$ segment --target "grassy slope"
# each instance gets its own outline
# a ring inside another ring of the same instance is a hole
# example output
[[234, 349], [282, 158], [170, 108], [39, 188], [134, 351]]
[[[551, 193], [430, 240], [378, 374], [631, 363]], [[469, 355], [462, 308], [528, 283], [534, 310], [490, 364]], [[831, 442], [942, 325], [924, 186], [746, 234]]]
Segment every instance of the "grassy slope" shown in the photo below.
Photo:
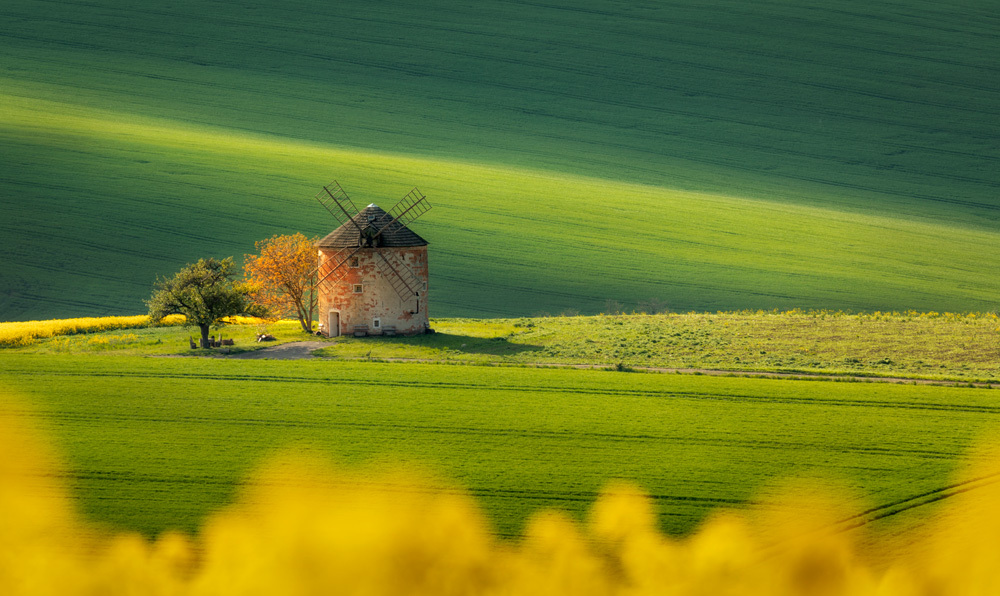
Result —
[[[997, 412], [990, 390], [628, 374], [610, 372], [401, 364], [309, 362], [263, 362], [86, 356], [36, 356], [11, 354], [0, 360], [0, 381], [35, 407], [65, 453], [85, 510], [100, 521], [153, 534], [167, 527], [194, 528], [203, 515], [230, 499], [237, 481], [257, 459], [283, 445], [307, 445], [350, 462], [416, 461], [453, 479], [479, 497], [503, 534], [516, 533], [529, 513], [543, 507], [558, 507], [580, 515], [609, 477], [632, 479], [655, 495], [664, 528], [683, 533], [715, 507], [740, 505], [754, 496], [766, 496], [776, 480], [790, 476], [839, 479], [862, 499], [852, 505], [882, 506], [944, 486], [958, 458], [976, 440], [993, 432]], [[0, 407], [19, 407], [7, 397]]]
[[1000, 378], [1000, 329], [995, 315], [922, 317], [903, 314], [848, 315], [836, 313], [735, 313], [639, 315], [492, 320], [442, 319], [431, 321], [438, 334], [408, 338], [341, 338], [317, 354], [327, 357], [389, 359], [393, 357], [476, 363], [531, 363], [619, 365], [637, 367], [714, 369], [744, 371], [778, 371], [891, 377], [994, 381]]
[[[992, 306], [998, 283], [990, 266], [1000, 255], [997, 233], [801, 206], [691, 193], [552, 174], [339, 150], [305, 144], [176, 127], [148, 121], [117, 123], [106, 113], [80, 110], [70, 116], [65, 105], [9, 103], [14, 136], [7, 148], [17, 148], [18, 139], [48, 139], [50, 151], [68, 156], [62, 175], [92, 201], [68, 200], [78, 190], [61, 191], [63, 180], [49, 180], [44, 187], [26, 188], [5, 228], [21, 240], [12, 250], [17, 260], [6, 273], [25, 288], [9, 300], [9, 312], [120, 307], [138, 311], [151, 279], [201, 255], [250, 252], [253, 239], [298, 228], [317, 235], [327, 228], [314, 217], [319, 206], [299, 198], [312, 192], [306, 181], [320, 179], [331, 166], [346, 178], [368, 181], [358, 189], [361, 197], [403, 195], [397, 180], [420, 180], [438, 208], [415, 226], [434, 245], [433, 313], [440, 314], [513, 314], [572, 308], [597, 313], [609, 298], [629, 303], [656, 296], [678, 309], [830, 305], [869, 310], [885, 305], [924, 309], [985, 310]], [[125, 171], [150, 164], [173, 173], [168, 184], [158, 172], [131, 181]], [[576, 189], [584, 186], [601, 201], [581, 204]], [[87, 162], [97, 153], [105, 159], [101, 171], [90, 170]], [[77, 146], [92, 146], [79, 163]], [[33, 161], [21, 152], [16, 158], [30, 168]], [[283, 196], [272, 200], [248, 200], [248, 196]], [[181, 213], [176, 208], [182, 202], [195, 205]], [[68, 295], [60, 290], [69, 286], [80, 290]]]
[[[414, 227], [433, 242], [435, 315], [519, 315], [572, 308], [595, 313], [609, 297], [629, 303], [656, 296], [678, 309], [808, 306], [855, 308], [989, 309], [998, 288], [986, 264], [996, 260], [997, 92], [986, 82], [997, 73], [995, 16], [983, 9], [919, 2], [871, 7], [856, 2], [644, 5], [488, 3], [460, 9], [451, 3], [389, 4], [175, 3], [145, 7], [14, 0], [3, 4], [0, 201], [6, 216], [1, 224], [0, 319], [139, 311], [152, 279], [204, 254], [241, 254], [272, 232], [328, 232], [329, 220], [308, 197], [334, 175], [361, 201], [391, 202], [417, 183], [438, 207]], [[246, 142], [232, 132], [276, 134], [262, 143]], [[670, 189], [709, 191], [719, 195], [689, 194]]]

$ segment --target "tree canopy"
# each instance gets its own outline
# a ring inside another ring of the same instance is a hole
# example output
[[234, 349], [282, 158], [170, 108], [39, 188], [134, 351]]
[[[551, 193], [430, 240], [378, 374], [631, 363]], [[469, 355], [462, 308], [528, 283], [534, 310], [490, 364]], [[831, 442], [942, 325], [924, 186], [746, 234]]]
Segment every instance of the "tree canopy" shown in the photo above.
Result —
[[232, 256], [221, 260], [213, 258], [201, 259], [196, 263], [187, 265], [170, 279], [161, 279], [156, 282], [152, 296], [147, 302], [151, 322], [156, 323], [169, 314], [181, 314], [185, 316], [188, 324], [198, 326], [201, 332], [201, 347], [209, 347], [208, 334], [210, 327], [222, 325], [225, 317], [238, 315], [261, 316], [265, 314], [264, 309], [250, 300], [250, 289], [244, 284], [233, 283], [235, 269]]
[[310, 239], [300, 233], [290, 235], [277, 235], [254, 244], [260, 255], [244, 255], [244, 275], [251, 288], [254, 301], [268, 309], [276, 317], [296, 316], [304, 331], [311, 332], [317, 305], [316, 271], [317, 255], [314, 247], [315, 239]]

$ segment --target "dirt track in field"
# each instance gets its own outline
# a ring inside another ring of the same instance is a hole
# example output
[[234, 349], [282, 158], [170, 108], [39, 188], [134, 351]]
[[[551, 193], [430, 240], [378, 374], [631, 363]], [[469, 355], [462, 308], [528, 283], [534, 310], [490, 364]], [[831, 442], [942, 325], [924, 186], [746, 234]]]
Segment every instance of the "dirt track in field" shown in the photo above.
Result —
[[268, 359], [285, 360], [304, 359], [311, 358], [313, 351], [329, 345], [328, 343], [320, 341], [304, 341], [302, 342], [294, 342], [277, 345], [259, 350], [226, 356], [226, 358], [233, 359]]

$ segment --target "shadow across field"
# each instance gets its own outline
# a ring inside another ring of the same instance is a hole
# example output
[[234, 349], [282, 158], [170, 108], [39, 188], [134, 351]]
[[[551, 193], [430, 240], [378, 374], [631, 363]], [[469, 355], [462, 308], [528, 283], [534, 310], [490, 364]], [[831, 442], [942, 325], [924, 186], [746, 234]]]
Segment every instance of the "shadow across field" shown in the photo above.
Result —
[[511, 342], [507, 336], [483, 337], [438, 332], [414, 336], [396, 336], [392, 337], [380, 336], [361, 338], [343, 338], [322, 349], [313, 352], [315, 356], [332, 357], [348, 357], [369, 356], [375, 358], [418, 358], [439, 357], [444, 359], [467, 356], [510, 356], [543, 351], [543, 346]]

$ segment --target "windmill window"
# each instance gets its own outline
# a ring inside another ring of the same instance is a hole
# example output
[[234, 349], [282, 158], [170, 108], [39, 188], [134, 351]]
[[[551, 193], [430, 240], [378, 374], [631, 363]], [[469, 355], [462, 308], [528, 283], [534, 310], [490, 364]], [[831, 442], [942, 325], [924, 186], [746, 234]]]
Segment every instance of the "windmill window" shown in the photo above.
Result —
[[353, 287], [353, 292], [359, 294], [363, 292], [363, 285], [361, 284], [355, 284]]
[[380, 328], [380, 320], [379, 318], [375, 318], [373, 321], [373, 328], [377, 329]]
[[360, 265], [360, 258], [358, 257], [353, 257], [350, 263], [350, 267], [355, 268], [359, 267]]

